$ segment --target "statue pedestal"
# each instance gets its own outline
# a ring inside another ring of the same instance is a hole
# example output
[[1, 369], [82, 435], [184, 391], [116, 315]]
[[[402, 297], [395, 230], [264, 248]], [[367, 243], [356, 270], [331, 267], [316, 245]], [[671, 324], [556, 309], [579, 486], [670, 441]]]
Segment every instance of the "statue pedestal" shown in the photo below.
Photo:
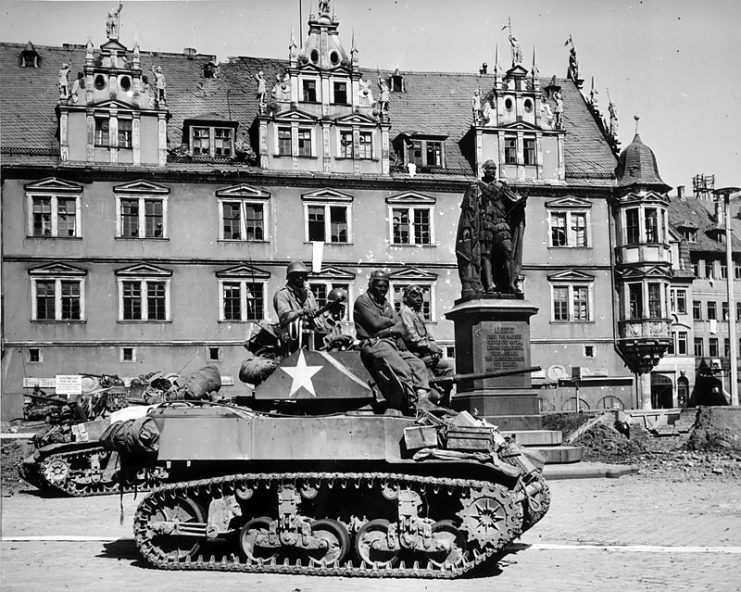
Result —
[[[529, 318], [538, 312], [538, 308], [524, 300], [513, 298], [477, 298], [456, 301], [455, 307], [444, 316], [455, 323], [456, 373], [461, 374], [493, 372], [523, 368], [531, 366]], [[484, 416], [539, 415], [537, 392], [531, 388], [531, 374], [527, 373], [491, 378], [463, 381], [457, 385], [457, 393], [451, 402], [454, 409], [464, 410]]]

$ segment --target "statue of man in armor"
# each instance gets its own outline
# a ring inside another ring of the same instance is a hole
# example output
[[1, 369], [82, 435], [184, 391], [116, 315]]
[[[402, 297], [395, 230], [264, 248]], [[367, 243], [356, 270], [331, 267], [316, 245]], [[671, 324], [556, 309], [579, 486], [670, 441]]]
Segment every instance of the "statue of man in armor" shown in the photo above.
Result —
[[120, 0], [117, 10], [109, 9], [106, 22], [106, 34], [109, 39], [118, 39], [119, 33], [119, 19], [123, 6], [122, 2]]
[[525, 222], [524, 211], [527, 198], [514, 192], [507, 184], [496, 179], [496, 164], [492, 159], [484, 162], [482, 179], [471, 185], [464, 196], [458, 230], [456, 249], [463, 298], [473, 297], [483, 292], [490, 293], [522, 294], [517, 285], [522, 259], [522, 243]]

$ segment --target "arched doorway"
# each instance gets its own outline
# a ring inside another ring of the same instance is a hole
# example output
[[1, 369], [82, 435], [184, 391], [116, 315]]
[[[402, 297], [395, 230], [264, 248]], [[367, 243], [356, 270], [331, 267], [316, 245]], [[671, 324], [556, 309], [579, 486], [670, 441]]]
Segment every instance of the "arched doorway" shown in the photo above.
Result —
[[677, 392], [678, 406], [681, 408], [686, 408], [689, 403], [689, 386], [688, 379], [684, 376], [680, 376], [677, 381]]
[[672, 381], [668, 376], [658, 373], [651, 373], [651, 405], [653, 409], [668, 408], [673, 408], [673, 385]]

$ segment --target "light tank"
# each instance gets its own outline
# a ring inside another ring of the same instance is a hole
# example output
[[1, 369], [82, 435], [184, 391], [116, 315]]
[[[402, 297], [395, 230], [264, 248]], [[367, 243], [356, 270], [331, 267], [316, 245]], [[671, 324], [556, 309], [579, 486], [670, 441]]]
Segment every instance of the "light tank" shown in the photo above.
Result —
[[132, 450], [119, 447], [124, 464], [168, 471], [169, 482], [151, 491], [139, 505], [133, 522], [137, 548], [149, 565], [165, 569], [350, 576], [455, 578], [496, 560], [507, 544], [543, 517], [549, 507], [549, 493], [537, 457], [502, 436], [495, 427], [466, 413], [434, 408], [408, 418], [386, 408], [356, 351], [330, 352], [301, 349], [282, 359], [273, 373], [255, 388], [250, 408], [205, 402], [165, 403], [148, 414], [160, 434], [154, 454], [131, 456]]

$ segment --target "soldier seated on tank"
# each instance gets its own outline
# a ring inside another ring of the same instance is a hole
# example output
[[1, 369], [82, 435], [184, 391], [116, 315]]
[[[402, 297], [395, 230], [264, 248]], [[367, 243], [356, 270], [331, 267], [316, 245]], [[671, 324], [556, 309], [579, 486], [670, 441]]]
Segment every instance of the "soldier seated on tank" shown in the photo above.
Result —
[[[403, 302], [400, 308], [399, 313], [404, 329], [403, 339], [406, 346], [409, 350], [423, 361], [431, 377], [453, 377], [453, 366], [442, 357], [443, 351], [434, 338], [428, 331], [422, 311], [423, 299], [423, 290], [418, 286], [413, 284], [406, 287], [404, 291]], [[448, 407], [453, 382], [448, 382], [445, 386], [433, 387], [429, 397], [436, 403], [443, 403]]]
[[287, 353], [296, 351], [304, 340], [309, 337], [307, 334], [315, 329], [314, 318], [318, 311], [318, 307], [313, 293], [307, 283], [309, 271], [301, 261], [294, 261], [288, 265], [286, 274], [287, 280], [286, 285], [275, 294], [273, 300], [274, 308], [278, 316], [281, 341], [287, 346]]
[[370, 373], [375, 379], [389, 407], [400, 410], [406, 414], [413, 415], [417, 409], [433, 406], [429, 398], [429, 385], [427, 371], [423, 361], [407, 350], [402, 338], [403, 324], [386, 297], [389, 289], [389, 275], [378, 269], [371, 274], [367, 291], [356, 299], [354, 306], [354, 317], [357, 336], [361, 343], [361, 359]]
[[340, 351], [350, 349], [354, 344], [355, 340], [352, 336], [343, 333], [342, 321], [345, 315], [345, 307], [347, 300], [347, 291], [340, 288], [333, 288], [327, 296], [327, 303], [319, 314], [315, 316], [314, 321], [316, 332], [317, 341], [321, 338], [318, 349], [323, 349], [329, 351]]

